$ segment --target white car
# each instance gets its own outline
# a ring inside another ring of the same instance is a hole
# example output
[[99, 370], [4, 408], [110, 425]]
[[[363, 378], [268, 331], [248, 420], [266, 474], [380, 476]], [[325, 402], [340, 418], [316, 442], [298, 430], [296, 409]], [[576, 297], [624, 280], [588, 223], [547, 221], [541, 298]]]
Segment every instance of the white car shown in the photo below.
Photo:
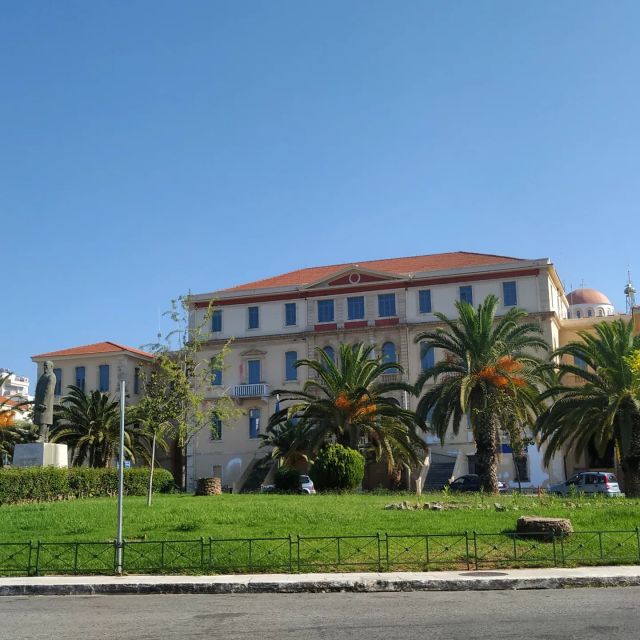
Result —
[[568, 495], [573, 489], [578, 492], [586, 494], [600, 494], [612, 497], [618, 497], [623, 495], [621, 491], [615, 475], [608, 472], [581, 472], [575, 474], [565, 482], [553, 485], [549, 487], [549, 492], [561, 495]]

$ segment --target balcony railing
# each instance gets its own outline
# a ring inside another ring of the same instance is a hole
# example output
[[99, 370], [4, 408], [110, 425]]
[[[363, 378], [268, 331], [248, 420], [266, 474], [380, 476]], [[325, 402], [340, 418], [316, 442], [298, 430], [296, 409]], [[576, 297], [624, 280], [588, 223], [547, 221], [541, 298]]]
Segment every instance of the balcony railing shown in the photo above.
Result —
[[267, 397], [269, 394], [269, 385], [262, 383], [256, 383], [254, 384], [244, 384], [234, 385], [232, 389], [232, 396], [235, 398], [250, 398]]

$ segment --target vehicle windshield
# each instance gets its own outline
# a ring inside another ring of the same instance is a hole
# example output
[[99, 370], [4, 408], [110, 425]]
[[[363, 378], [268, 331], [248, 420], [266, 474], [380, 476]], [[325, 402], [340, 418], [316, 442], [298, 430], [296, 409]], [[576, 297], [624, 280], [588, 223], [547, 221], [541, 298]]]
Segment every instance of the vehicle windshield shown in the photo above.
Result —
[[309, 476], [305, 475], [301, 475], [300, 478], [300, 482], [302, 483], [306, 483], [310, 482], [310, 480]]

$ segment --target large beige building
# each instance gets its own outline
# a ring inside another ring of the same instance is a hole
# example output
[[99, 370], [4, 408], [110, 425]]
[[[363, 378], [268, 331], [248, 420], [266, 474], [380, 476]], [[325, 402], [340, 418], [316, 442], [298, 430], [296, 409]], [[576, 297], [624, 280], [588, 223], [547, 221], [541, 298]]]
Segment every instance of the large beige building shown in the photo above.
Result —
[[[207, 395], [212, 401], [223, 391], [234, 397], [244, 413], [241, 418], [214, 426], [219, 438], [204, 430], [195, 437], [189, 450], [188, 479], [191, 486], [199, 476], [220, 476], [224, 485], [240, 490], [250, 476], [255, 465], [267, 452], [260, 448], [259, 434], [263, 432], [277, 400], [269, 395], [274, 388], [301, 388], [307, 374], [305, 368], [295, 369], [293, 364], [298, 358], [313, 357], [316, 346], [336, 353], [339, 343], [372, 343], [381, 356], [401, 363], [406, 381], [414, 382], [421, 370], [444, 355], [426, 351], [414, 340], [420, 332], [438, 325], [436, 311], [455, 317], [455, 302], [462, 299], [477, 305], [490, 293], [500, 298], [500, 314], [517, 305], [528, 312], [531, 320], [538, 322], [553, 349], [563, 343], [562, 333], [569, 314], [569, 304], [553, 264], [547, 259], [530, 260], [484, 254], [458, 252], [308, 268], [223, 290], [194, 296], [192, 322], [201, 322], [209, 302], [214, 301], [215, 307], [203, 356], [211, 359], [229, 339], [233, 339], [224, 371], [215, 376]], [[450, 432], [443, 447], [435, 437], [425, 436], [430, 445], [433, 472], [459, 475], [473, 470], [475, 446], [470, 430], [462, 430], [457, 436]], [[545, 469], [541, 461], [542, 453], [530, 445], [526, 458], [517, 462], [524, 487], [543, 485], [565, 478], [564, 460], [558, 459]], [[515, 482], [515, 463], [505, 444], [500, 469], [501, 480]], [[415, 409], [416, 398], [400, 399]]]

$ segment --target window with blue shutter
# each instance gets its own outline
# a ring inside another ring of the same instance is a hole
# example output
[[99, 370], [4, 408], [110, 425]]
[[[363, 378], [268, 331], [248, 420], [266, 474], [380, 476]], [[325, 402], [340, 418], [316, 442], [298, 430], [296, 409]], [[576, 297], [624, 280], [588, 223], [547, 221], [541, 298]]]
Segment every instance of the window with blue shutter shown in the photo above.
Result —
[[459, 294], [460, 302], [467, 303], [473, 306], [473, 301], [472, 286], [460, 286], [459, 289]]
[[248, 380], [248, 384], [257, 384], [261, 383], [261, 360], [248, 360], [247, 365], [248, 370], [247, 372]]
[[222, 440], [222, 422], [219, 418], [214, 416], [212, 419], [211, 440]]
[[319, 300], [317, 303], [317, 309], [318, 321], [319, 323], [332, 322], [334, 321], [334, 300]]
[[578, 368], [584, 371], [586, 371], [588, 367], [588, 366], [585, 360], [578, 356], [574, 356], [574, 365]]
[[248, 308], [248, 329], [255, 329], [259, 328], [259, 307], [253, 306]]
[[431, 304], [431, 290], [419, 290], [419, 313], [423, 314], [426, 313], [431, 313], [432, 309]]
[[297, 369], [295, 365], [298, 359], [296, 351], [289, 351], [285, 353], [285, 380], [297, 380]]
[[502, 283], [503, 293], [503, 302], [504, 306], [517, 306], [517, 298], [516, 281], [510, 281]]
[[435, 363], [435, 358], [434, 349], [423, 342], [424, 343], [420, 343], [420, 354], [421, 370], [429, 369], [433, 367]]
[[56, 378], [55, 388], [54, 391], [54, 395], [59, 396], [61, 395], [62, 385], [62, 370], [59, 368], [53, 368], [53, 372]]
[[134, 367], [134, 394], [139, 394], [140, 392], [140, 368], [136, 367], [135, 369]]
[[249, 413], [249, 437], [252, 439], [258, 438], [260, 430], [260, 408], [252, 408]]
[[215, 309], [212, 314], [212, 333], [222, 332], [222, 309]]
[[335, 351], [332, 347], [328, 345], [323, 348], [323, 350], [334, 364], [336, 360], [335, 355]]
[[[382, 346], [381, 353], [382, 351], [382, 363], [397, 363], [397, 356], [396, 347], [393, 342], [385, 342]], [[389, 369], [385, 372], [389, 374], [397, 373], [399, 371], [396, 369]]]
[[354, 297], [348, 297], [347, 302], [348, 320], [360, 320], [365, 318], [365, 304], [363, 296], [358, 296]]
[[222, 386], [223, 376], [222, 369], [216, 368], [215, 365], [218, 359], [217, 357], [211, 359], [212, 386]]
[[86, 385], [86, 372], [84, 366], [80, 366], [75, 368], [75, 386], [80, 388], [84, 393]]
[[109, 392], [109, 365], [99, 365], [99, 391], [104, 392]]
[[285, 303], [285, 326], [295, 326], [297, 323], [297, 307], [296, 303]]
[[378, 294], [378, 313], [379, 317], [391, 317], [396, 315], [396, 311], [395, 294]]

